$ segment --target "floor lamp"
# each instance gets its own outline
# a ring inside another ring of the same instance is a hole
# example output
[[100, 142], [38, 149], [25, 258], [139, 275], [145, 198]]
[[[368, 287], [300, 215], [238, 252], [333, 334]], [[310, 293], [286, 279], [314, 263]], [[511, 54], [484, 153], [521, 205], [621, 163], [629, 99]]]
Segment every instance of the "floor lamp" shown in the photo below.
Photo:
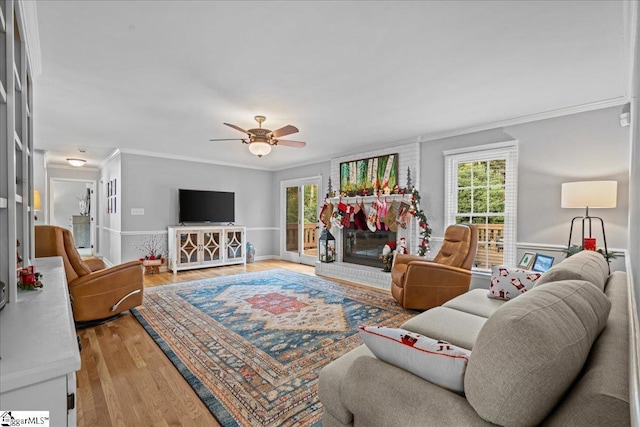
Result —
[[[589, 216], [589, 208], [615, 208], [617, 199], [617, 181], [584, 181], [580, 182], [571, 182], [562, 184], [561, 198], [561, 208], [586, 208], [586, 212], [584, 216], [577, 216], [572, 218], [568, 244], [568, 249], [571, 249], [571, 244], [573, 229], [576, 220], [580, 220], [582, 225], [582, 238], [580, 246], [586, 249], [585, 241], [586, 233], [585, 228], [588, 227], [588, 238], [592, 239], [592, 220], [599, 221], [601, 225], [605, 254], [605, 258], [608, 264], [608, 250], [604, 225], [602, 218]], [[590, 241], [594, 243], [590, 249], [595, 250], [595, 239]]]

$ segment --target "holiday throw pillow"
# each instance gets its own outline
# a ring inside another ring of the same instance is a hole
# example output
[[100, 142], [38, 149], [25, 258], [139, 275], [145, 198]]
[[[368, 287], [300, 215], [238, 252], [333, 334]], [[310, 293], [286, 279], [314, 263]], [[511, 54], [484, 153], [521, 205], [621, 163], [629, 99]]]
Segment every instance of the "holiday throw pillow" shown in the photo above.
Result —
[[505, 266], [493, 266], [490, 282], [490, 289], [487, 295], [490, 298], [509, 300], [514, 298], [524, 293], [533, 288], [537, 279], [542, 275], [532, 271], [516, 268], [512, 268]]
[[359, 326], [359, 333], [364, 342], [377, 358], [414, 374], [430, 382], [456, 392], [464, 392], [464, 376], [471, 351], [452, 345], [445, 341], [440, 341], [402, 329], [396, 329], [384, 327], [368, 326]]

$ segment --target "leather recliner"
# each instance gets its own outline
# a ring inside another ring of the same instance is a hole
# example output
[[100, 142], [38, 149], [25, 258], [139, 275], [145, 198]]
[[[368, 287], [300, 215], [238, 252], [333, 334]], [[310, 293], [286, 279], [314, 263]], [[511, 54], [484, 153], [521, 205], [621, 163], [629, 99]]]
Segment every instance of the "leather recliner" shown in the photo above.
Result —
[[35, 257], [42, 257], [61, 256], [63, 260], [68, 286], [72, 299], [72, 306], [75, 322], [83, 322], [107, 319], [127, 310], [142, 304], [143, 296], [143, 274], [140, 260], [132, 261], [108, 268], [101, 259], [93, 257], [83, 260], [75, 247], [71, 232], [67, 229], [61, 227], [46, 225], [37, 225], [35, 229]]
[[444, 241], [439, 252], [432, 261], [428, 261], [421, 257], [415, 255], [397, 254], [391, 273], [392, 280], [391, 293], [399, 304], [408, 309], [425, 310], [440, 305], [457, 296], [468, 291], [471, 279], [471, 270], [477, 250], [478, 234], [477, 229], [474, 225], [456, 224], [448, 227], [445, 232]]

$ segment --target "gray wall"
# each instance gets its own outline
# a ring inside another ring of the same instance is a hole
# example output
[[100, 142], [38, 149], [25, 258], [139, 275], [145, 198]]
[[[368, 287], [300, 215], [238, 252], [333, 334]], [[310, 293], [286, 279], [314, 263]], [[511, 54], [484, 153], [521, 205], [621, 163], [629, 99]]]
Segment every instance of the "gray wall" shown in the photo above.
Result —
[[[601, 216], [605, 222], [608, 248], [626, 249], [627, 245], [627, 226], [629, 179], [629, 128], [623, 128], [618, 124], [622, 106], [605, 109], [571, 115], [437, 140], [423, 143], [421, 152], [422, 166], [421, 188], [422, 205], [431, 221], [434, 236], [442, 236], [444, 228], [444, 150], [514, 140], [519, 140], [517, 241], [520, 252], [529, 245], [567, 245], [571, 218], [585, 213], [580, 209], [564, 209], [560, 207], [561, 183], [573, 181], [609, 179], [618, 181], [618, 200], [616, 209], [593, 209], [590, 215]], [[598, 244], [602, 244], [601, 233], [595, 232]], [[558, 261], [563, 257], [559, 251], [554, 255]]]
[[55, 180], [54, 193], [51, 197], [52, 198], [53, 214], [51, 220], [51, 224], [72, 230], [72, 224], [71, 220], [73, 215], [80, 215], [80, 209], [78, 197], [84, 197], [87, 190], [87, 182], [77, 181], [65, 181]]
[[[265, 171], [129, 154], [121, 154], [122, 184], [119, 190], [122, 196], [120, 204], [122, 261], [136, 259], [143, 255], [134, 246], [144, 236], [149, 236], [143, 232], [166, 231], [167, 227], [178, 223], [178, 189], [183, 188], [188, 189], [226, 191], [235, 192], [235, 202], [236, 224], [247, 227], [247, 239], [256, 247], [256, 257], [272, 256], [279, 253], [277, 243], [273, 241], [274, 228], [277, 224], [273, 208], [273, 172]], [[144, 215], [131, 215], [131, 208], [144, 208]]]

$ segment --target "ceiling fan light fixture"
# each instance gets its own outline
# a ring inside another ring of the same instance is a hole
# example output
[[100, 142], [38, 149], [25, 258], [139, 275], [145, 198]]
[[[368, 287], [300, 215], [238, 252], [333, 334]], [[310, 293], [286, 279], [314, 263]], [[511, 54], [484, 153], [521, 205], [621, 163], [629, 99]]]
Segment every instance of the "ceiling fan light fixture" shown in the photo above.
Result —
[[266, 142], [254, 141], [256, 142], [251, 142], [249, 145], [249, 151], [253, 154], [259, 157], [261, 157], [270, 153], [272, 148], [270, 144]]
[[86, 162], [87, 161], [83, 159], [71, 158], [66, 158], [67, 162], [72, 166], [77, 167], [82, 167]]

